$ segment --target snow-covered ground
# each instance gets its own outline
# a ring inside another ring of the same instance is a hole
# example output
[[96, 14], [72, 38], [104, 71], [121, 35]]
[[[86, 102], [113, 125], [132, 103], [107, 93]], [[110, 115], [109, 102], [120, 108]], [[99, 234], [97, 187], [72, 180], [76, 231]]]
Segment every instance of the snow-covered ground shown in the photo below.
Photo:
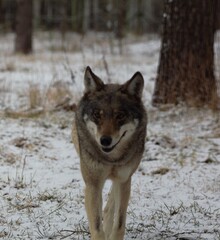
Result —
[[[8, 34], [0, 37], [0, 209], [0, 238], [29, 240], [36, 239], [89, 239], [88, 226], [84, 208], [84, 195], [83, 190], [84, 184], [81, 177], [79, 166], [79, 159], [71, 142], [71, 124], [74, 114], [70, 111], [60, 110], [64, 100], [70, 98], [72, 102], [77, 102], [83, 90], [83, 77], [85, 66], [90, 65], [96, 74], [105, 80], [122, 82], [127, 80], [137, 71], [141, 71], [145, 79], [144, 101], [148, 112], [149, 120], [145, 154], [138, 170], [133, 177], [132, 192], [128, 213], [126, 240], [135, 239], [142, 240], [153, 239], [204, 239], [215, 240], [220, 239], [220, 125], [219, 112], [206, 109], [195, 109], [182, 106], [157, 109], [151, 106], [151, 100], [158, 61], [160, 45], [159, 39], [154, 36], [135, 37], [131, 36], [123, 42], [122, 56], [120, 55], [117, 41], [112, 40], [110, 36], [91, 33], [87, 36], [82, 37], [72, 34], [67, 35], [63, 43], [58, 33], [38, 33], [35, 37], [35, 53], [29, 56], [13, 55], [13, 45], [14, 35]], [[40, 111], [36, 115], [28, 115], [34, 108]], [[106, 200], [109, 183], [107, 183], [104, 194]]]

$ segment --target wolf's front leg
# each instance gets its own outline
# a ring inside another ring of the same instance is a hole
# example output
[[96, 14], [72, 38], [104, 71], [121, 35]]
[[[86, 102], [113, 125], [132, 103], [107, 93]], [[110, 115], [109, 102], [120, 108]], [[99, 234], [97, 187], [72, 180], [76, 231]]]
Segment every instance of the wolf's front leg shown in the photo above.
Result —
[[110, 240], [123, 240], [124, 238], [125, 230], [126, 218], [126, 214], [129, 200], [130, 196], [131, 180], [131, 178], [130, 178], [124, 183], [118, 183], [118, 182], [113, 184], [114, 195], [115, 203], [115, 216], [114, 223], [110, 237]]
[[114, 193], [114, 187], [112, 187], [106, 206], [104, 210], [103, 219], [103, 226], [105, 234], [108, 240], [111, 233], [114, 221], [115, 204]]
[[89, 227], [91, 235], [91, 240], [106, 240], [105, 237], [104, 230], [103, 232], [102, 217], [102, 186], [96, 186], [92, 184], [87, 184], [85, 190], [85, 205], [88, 219], [89, 223]]

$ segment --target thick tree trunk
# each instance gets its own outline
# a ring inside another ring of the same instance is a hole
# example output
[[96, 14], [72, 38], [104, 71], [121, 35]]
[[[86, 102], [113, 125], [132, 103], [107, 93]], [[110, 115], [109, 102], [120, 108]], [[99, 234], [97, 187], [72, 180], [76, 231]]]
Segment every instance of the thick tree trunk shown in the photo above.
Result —
[[185, 1], [181, 0], [172, 0], [174, 1], [165, 0], [164, 23], [164, 27], [158, 72], [155, 85], [155, 89], [153, 97], [153, 104], [160, 104], [185, 102], [191, 105], [202, 105], [211, 103], [217, 96], [216, 82], [214, 76], [214, 55], [213, 46], [214, 42], [215, 14], [216, 0], [189, 0]]
[[220, 0], [216, 0], [217, 2], [216, 13], [215, 18], [216, 18], [215, 22], [216, 22], [215, 26], [215, 30], [219, 30], [220, 28]]
[[32, 5], [32, 0], [17, 0], [17, 5], [16, 24], [16, 31], [15, 48], [15, 52], [18, 52], [26, 54], [32, 52], [32, 16], [33, 12]]

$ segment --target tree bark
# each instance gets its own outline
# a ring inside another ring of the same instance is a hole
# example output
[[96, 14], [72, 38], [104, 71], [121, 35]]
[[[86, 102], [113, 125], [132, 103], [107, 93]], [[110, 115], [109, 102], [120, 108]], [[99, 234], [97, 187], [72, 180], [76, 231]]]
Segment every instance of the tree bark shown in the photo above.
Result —
[[214, 42], [215, 18], [216, 0], [189, 0], [185, 1], [181, 0], [165, 0], [164, 7], [164, 13], [162, 45], [153, 98], [152, 102], [154, 105], [172, 103], [176, 104], [182, 102], [192, 105], [202, 105], [211, 103], [217, 96], [217, 88], [214, 73], [214, 52], [213, 48]]
[[17, 0], [17, 4], [16, 23], [16, 31], [15, 48], [15, 52], [27, 54], [32, 52], [32, 23], [33, 7], [32, 0]]
[[215, 25], [215, 30], [219, 30], [220, 28], [220, 0], [216, 0], [217, 2], [216, 12], [215, 19], [216, 24]]

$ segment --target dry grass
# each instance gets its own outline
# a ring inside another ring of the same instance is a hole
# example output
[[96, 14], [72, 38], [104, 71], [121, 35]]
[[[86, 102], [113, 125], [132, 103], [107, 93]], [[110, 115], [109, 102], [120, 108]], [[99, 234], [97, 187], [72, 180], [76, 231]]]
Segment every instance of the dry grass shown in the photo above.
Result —
[[19, 118], [37, 118], [48, 112], [63, 110], [70, 111], [75, 111], [76, 107], [77, 97], [74, 97], [70, 90], [69, 85], [60, 81], [53, 82], [48, 88], [44, 89], [40, 88], [40, 86], [36, 84], [30, 84], [27, 92], [23, 94], [27, 98], [26, 105], [21, 109], [13, 110], [7, 107], [3, 114], [7, 117], [16, 119]]
[[41, 106], [42, 108], [43, 104], [43, 94], [39, 86], [40, 85], [34, 84], [30, 84], [29, 88], [28, 97], [29, 101], [29, 105], [30, 109], [33, 109], [37, 108]]
[[4, 163], [5, 164], [12, 165], [16, 163], [19, 159], [19, 156], [11, 152], [8, 152], [4, 150], [4, 149], [0, 147], [0, 161], [3, 161]]
[[[214, 235], [219, 236], [220, 233], [216, 222], [216, 228], [212, 230], [205, 227], [208, 226], [203, 226], [203, 222], [202, 220], [206, 219], [207, 223], [215, 214], [215, 218], [218, 215], [219, 211], [217, 212], [209, 207], [205, 208], [200, 205], [197, 201], [195, 201], [188, 205], [184, 204], [181, 202], [178, 204], [172, 204], [168, 205], [164, 203], [160, 209], [153, 210], [148, 216], [144, 216], [144, 221], [137, 221], [140, 217], [136, 215], [134, 211], [130, 210], [129, 215], [132, 221], [127, 225], [127, 235], [133, 239], [153, 239], [157, 240], [166, 239], [166, 240], [171, 239], [206, 239], [201, 236], [206, 234], [212, 236]], [[212, 238], [215, 239], [220, 239], [218, 238]]]
[[64, 83], [61, 81], [54, 81], [49, 87], [46, 92], [46, 101], [48, 106], [53, 108], [63, 104], [66, 100], [66, 99], [70, 99], [73, 98], [72, 93], [70, 92], [68, 84]]
[[14, 63], [12, 62], [6, 62], [8, 61], [4, 62], [4, 64], [1, 68], [0, 66], [0, 71], [3, 72], [12, 72], [16, 71], [16, 67]]
[[63, 107], [65, 110], [65, 107], [74, 103], [74, 98], [70, 90], [68, 83], [65, 83], [61, 81], [53, 81], [55, 82], [51, 83], [47, 89], [42, 89], [38, 86], [40, 85], [32, 84], [30, 85], [28, 95], [29, 108], [32, 109], [36, 109], [40, 107], [46, 111], [60, 110]]
[[152, 171], [152, 175], [164, 175], [170, 171], [170, 169], [166, 167], [160, 167], [162, 168], [158, 168], [157, 170]]
[[6, 93], [10, 92], [11, 87], [10, 86], [3, 77], [2, 80], [0, 77], [0, 93], [1, 95]]
[[6, 109], [4, 113], [5, 117], [16, 119], [21, 118], [37, 118], [41, 116], [42, 116], [43, 113], [44, 115], [44, 110], [42, 109], [31, 109], [23, 111], [24, 110], [13, 111], [15, 110]]

